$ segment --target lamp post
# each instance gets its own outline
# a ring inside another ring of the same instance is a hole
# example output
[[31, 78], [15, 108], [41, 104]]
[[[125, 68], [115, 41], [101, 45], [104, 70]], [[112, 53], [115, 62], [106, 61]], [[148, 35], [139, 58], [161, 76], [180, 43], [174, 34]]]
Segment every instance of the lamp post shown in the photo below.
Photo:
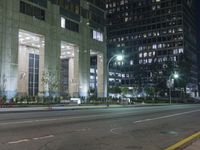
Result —
[[109, 87], [109, 68], [111, 61], [115, 59], [115, 57], [117, 61], [122, 61], [124, 59], [124, 55], [120, 54], [115, 54], [117, 55], [112, 56], [109, 60], [107, 64], [107, 96], [109, 96], [109, 89], [108, 91]]
[[176, 72], [174, 73], [172, 73], [169, 77], [167, 87], [168, 85], [169, 91], [169, 95], [170, 105], [172, 102], [172, 88], [174, 84], [174, 79], [178, 79], [179, 78], [179, 74]]

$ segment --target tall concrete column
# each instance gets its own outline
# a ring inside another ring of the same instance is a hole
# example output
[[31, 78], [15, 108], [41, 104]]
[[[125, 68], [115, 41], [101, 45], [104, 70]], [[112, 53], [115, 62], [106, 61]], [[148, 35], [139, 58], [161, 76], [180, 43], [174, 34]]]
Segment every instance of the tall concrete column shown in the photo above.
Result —
[[42, 44], [42, 40], [44, 40], [42, 37], [40, 40], [40, 43], [41, 41], [40, 46], [41, 46], [39, 50], [39, 93], [43, 93], [45, 91], [44, 87], [41, 82], [42, 80], [43, 75], [45, 71], [45, 50], [43, 45]]
[[106, 97], [106, 71], [105, 58], [103, 54], [99, 53], [97, 56], [97, 71], [98, 69], [97, 76], [98, 77], [97, 84], [97, 96], [100, 97]]
[[2, 94], [7, 95], [8, 98], [15, 96], [17, 92], [17, 69], [18, 43], [18, 29], [17, 24], [14, 18], [12, 17], [15, 16], [17, 19], [17, 15], [14, 15], [12, 10], [14, 4], [13, 1], [1, 1], [1, 5], [0, 10], [1, 11], [0, 16], [0, 39], [1, 63], [1, 88], [0, 90], [5, 92]]
[[88, 95], [89, 86], [90, 72], [90, 50], [83, 50], [79, 52], [79, 90], [80, 96], [87, 97]]
[[[50, 73], [52, 77], [50, 78], [53, 78], [52, 81], [48, 81], [51, 82], [53, 82], [57, 84], [57, 86], [52, 89], [53, 88], [49, 86], [51, 85], [47, 83], [43, 84], [44, 92], [45, 96], [48, 96], [50, 93], [55, 95], [59, 95], [59, 91], [60, 87], [59, 84], [58, 86], [60, 79], [60, 53], [61, 43], [59, 39], [57, 34], [53, 34], [53, 28], [49, 33], [45, 35], [45, 44], [44, 61], [44, 73]], [[52, 91], [49, 90], [51, 89]], [[58, 84], [56, 83], [58, 82]]]
[[79, 49], [76, 45], [74, 48], [74, 56], [73, 58], [69, 58], [69, 75], [68, 73], [69, 77], [69, 92], [70, 96], [74, 97], [78, 97], [79, 95]]
[[29, 59], [28, 60], [29, 56], [29, 51], [26, 46], [20, 45], [19, 44], [18, 55], [18, 76], [17, 93], [20, 95], [27, 95], [28, 93], [28, 75], [29, 75], [28, 71]]

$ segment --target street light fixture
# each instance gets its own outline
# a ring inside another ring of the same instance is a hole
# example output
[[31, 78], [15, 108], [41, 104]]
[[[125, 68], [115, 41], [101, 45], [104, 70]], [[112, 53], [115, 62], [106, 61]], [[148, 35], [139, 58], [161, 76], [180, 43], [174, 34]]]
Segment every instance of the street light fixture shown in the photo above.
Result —
[[115, 54], [117, 55], [112, 56], [109, 60], [107, 64], [107, 96], [109, 96], [108, 90], [109, 92], [108, 88], [109, 90], [109, 67], [112, 60], [116, 59], [118, 61], [122, 61], [124, 59], [124, 55], [120, 54]]
[[174, 79], [178, 79], [179, 77], [179, 75], [176, 71], [174, 75], [173, 74]]
[[179, 74], [176, 72], [174, 73], [172, 73], [169, 77], [168, 84], [167, 85], [169, 89], [169, 95], [170, 105], [172, 102], [172, 88], [174, 84], [174, 79], [178, 79], [179, 78]]

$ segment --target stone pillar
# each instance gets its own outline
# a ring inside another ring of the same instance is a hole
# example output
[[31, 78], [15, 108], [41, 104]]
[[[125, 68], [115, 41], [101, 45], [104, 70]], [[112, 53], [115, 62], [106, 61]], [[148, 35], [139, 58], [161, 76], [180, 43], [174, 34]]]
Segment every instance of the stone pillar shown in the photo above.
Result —
[[[48, 74], [49, 72], [52, 76], [53, 80], [48, 82], [55, 82], [55, 83], [60, 81], [60, 56], [61, 50], [60, 52], [61, 44], [61, 43], [59, 39], [57, 34], [54, 35], [53, 33], [55, 33], [52, 28], [51, 33], [49, 30], [49, 33], [44, 35], [45, 37], [45, 42], [44, 63], [44, 72]], [[57, 83], [57, 87], [56, 87], [51, 91], [50, 92], [51, 87], [50, 87], [47, 82], [45, 85], [43, 83], [44, 92], [45, 96], [49, 96], [51, 94], [55, 95], [59, 95], [59, 91], [60, 87]]]
[[77, 82], [75, 78], [75, 58], [69, 58], [69, 66], [68, 70], [69, 68], [68, 76], [68, 80], [69, 84], [68, 89], [69, 87], [68, 91], [69, 89], [69, 93], [71, 97], [75, 97], [77, 92], [76, 90]]
[[39, 50], [39, 94], [44, 93], [45, 90], [43, 84], [42, 86], [42, 81], [41, 83], [43, 75], [45, 71], [45, 51], [44, 46], [42, 42], [44, 39], [45, 38], [40, 38], [40, 43], [41, 41], [40, 46], [41, 46]]
[[0, 14], [0, 52], [1, 56], [0, 54], [1, 71], [0, 69], [1, 75], [1, 88], [3, 84], [3, 86], [0, 90], [5, 92], [3, 94], [10, 98], [16, 95], [17, 89], [17, 69], [18, 43], [18, 29], [17, 24], [15, 19], [13, 19], [13, 16], [18, 16], [13, 14], [13, 10], [12, 10], [15, 4], [11, 1], [1, 1]]
[[88, 97], [89, 84], [90, 74], [90, 50], [83, 50], [79, 52], [79, 90], [80, 96], [87, 97]]
[[18, 78], [17, 93], [21, 95], [27, 95], [28, 93], [28, 80], [29, 72], [28, 74], [29, 60], [29, 51], [26, 46], [20, 45], [19, 44], [18, 57]]
[[99, 53], [97, 56], [97, 71], [98, 69], [97, 76], [98, 77], [97, 84], [97, 96], [100, 97], [106, 97], [106, 69], [105, 62], [105, 58], [103, 54]]
[[74, 52], [74, 56], [73, 58], [69, 58], [69, 93], [71, 97], [78, 97], [79, 95], [79, 49], [76, 45], [74, 48], [73, 54]]

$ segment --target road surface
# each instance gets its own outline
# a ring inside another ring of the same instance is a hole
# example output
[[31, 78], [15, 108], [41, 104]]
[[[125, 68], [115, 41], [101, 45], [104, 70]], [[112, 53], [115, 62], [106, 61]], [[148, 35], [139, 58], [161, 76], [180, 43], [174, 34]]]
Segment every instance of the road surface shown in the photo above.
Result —
[[118, 108], [99, 109], [77, 110], [57, 111], [35, 112], [11, 113], [0, 113], [0, 150], [162, 150], [184, 138], [200, 130], [200, 105], [169, 105], [165, 106], [138, 107]]

